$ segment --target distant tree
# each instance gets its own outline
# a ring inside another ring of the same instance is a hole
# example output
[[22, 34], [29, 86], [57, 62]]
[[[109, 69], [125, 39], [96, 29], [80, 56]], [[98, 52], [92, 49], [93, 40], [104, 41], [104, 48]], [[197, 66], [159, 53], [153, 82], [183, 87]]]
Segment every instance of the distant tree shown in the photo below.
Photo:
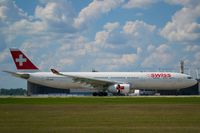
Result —
[[26, 90], [22, 88], [18, 88], [14, 89], [13, 88], [9, 89], [1, 88], [0, 91], [0, 95], [25, 95], [27, 91]]

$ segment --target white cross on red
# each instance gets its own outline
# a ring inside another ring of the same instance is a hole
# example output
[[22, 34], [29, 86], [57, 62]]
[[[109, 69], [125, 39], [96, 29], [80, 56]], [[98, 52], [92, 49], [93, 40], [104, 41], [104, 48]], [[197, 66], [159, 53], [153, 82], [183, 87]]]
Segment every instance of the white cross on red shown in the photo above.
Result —
[[21, 54], [20, 54], [18, 59], [17, 57], [15, 61], [19, 63], [19, 66], [23, 66], [23, 63], [27, 61], [27, 59], [22, 57], [24, 56]]

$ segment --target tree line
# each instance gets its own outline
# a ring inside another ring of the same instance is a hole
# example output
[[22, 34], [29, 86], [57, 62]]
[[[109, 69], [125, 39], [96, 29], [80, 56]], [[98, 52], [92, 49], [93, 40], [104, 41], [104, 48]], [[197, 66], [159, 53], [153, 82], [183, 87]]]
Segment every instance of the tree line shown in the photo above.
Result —
[[13, 88], [9, 89], [1, 88], [0, 91], [0, 95], [26, 95], [27, 94], [27, 90], [22, 88], [18, 88], [14, 89]]

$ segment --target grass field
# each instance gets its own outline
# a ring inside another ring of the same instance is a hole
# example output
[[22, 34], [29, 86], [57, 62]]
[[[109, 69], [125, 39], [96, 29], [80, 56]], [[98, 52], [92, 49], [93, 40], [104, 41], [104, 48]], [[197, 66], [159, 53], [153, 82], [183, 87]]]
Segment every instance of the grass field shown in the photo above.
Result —
[[21, 133], [25, 132], [34, 133], [43, 133], [78, 132], [82, 133], [87, 132], [100, 132], [98, 133], [107, 132], [127, 132], [142, 133], [140, 132], [157, 133], [196, 133], [200, 132], [200, 97], [81, 97], [59, 98], [14, 98], [0, 98], [0, 133]]

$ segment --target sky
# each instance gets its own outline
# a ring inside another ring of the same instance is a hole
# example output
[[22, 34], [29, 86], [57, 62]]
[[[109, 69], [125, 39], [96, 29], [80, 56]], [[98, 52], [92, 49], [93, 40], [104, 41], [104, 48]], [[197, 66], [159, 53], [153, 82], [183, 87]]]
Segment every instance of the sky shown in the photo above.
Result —
[[[179, 61], [184, 60], [187, 73], [194, 74], [200, 65], [200, 0], [0, 0], [0, 70], [6, 70], [17, 71], [10, 55], [9, 48], [19, 48], [28, 56], [41, 71], [50, 71], [50, 68], [54, 68], [60, 71], [78, 71], [76, 72], [90, 71], [93, 69], [100, 71], [146, 71], [179, 71]], [[6, 73], [0, 72], [0, 88], [17, 88], [21, 87], [26, 88], [26, 81], [12, 77]]]

